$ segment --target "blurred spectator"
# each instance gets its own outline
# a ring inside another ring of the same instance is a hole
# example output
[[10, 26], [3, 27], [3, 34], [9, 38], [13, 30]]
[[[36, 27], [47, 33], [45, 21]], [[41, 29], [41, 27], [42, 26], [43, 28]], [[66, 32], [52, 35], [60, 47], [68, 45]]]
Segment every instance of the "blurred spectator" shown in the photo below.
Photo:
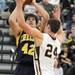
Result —
[[71, 29], [71, 33], [70, 33], [67, 41], [68, 45], [68, 48], [70, 52], [71, 53], [70, 58], [72, 62], [75, 62], [75, 24], [72, 24]]
[[66, 21], [66, 30], [69, 31], [71, 30], [72, 23], [73, 25], [75, 22], [75, 13], [73, 14], [72, 15], [71, 21], [70, 19], [67, 23]]
[[68, 0], [61, 0], [61, 4], [62, 10], [61, 17], [62, 23], [66, 22], [69, 18], [70, 20], [70, 15], [68, 15], [70, 11], [70, 4]]
[[75, 0], [60, 0], [62, 9], [61, 18], [61, 19], [63, 23], [71, 19], [72, 12], [73, 13], [75, 13], [75, 9], [74, 11], [75, 7]]
[[70, 4], [72, 14], [75, 13], [75, 0], [71, 0], [71, 6]]
[[69, 51], [66, 44], [63, 44], [63, 49], [60, 54], [59, 56], [60, 56], [61, 65], [63, 69], [64, 75], [65, 75], [67, 70], [71, 65], [71, 60], [69, 58]]
[[8, 5], [7, 7], [6, 2], [5, 0], [0, 0], [0, 11], [6, 11], [4, 10], [8, 9]]
[[[63, 50], [64, 50], [62, 54], [61, 52], [61, 61], [65, 63], [62, 63], [62, 66], [64, 70], [64, 75], [73, 75], [75, 73], [73, 72], [75, 68], [75, 23], [73, 23], [71, 27], [71, 31], [70, 29], [71, 33], [70, 31], [67, 36], [67, 40], [65, 42], [64, 48], [65, 47]], [[64, 53], [63, 57], [62, 59], [62, 55]], [[65, 59], [65, 54], [67, 57]], [[68, 58], [68, 59], [67, 60], [67, 58]], [[64, 61], [65, 60], [67, 61]]]
[[69, 8], [70, 7], [70, 3], [69, 0], [60, 0], [60, 1], [62, 5], [62, 10], [66, 8]]
[[15, 0], [6, 0], [6, 4], [8, 5], [10, 13], [12, 13], [12, 12], [14, 9], [16, 5]]
[[33, 12], [31, 13], [36, 13], [37, 11], [37, 10], [34, 5], [26, 5], [24, 8], [24, 12], [26, 13], [30, 12], [29, 13]]

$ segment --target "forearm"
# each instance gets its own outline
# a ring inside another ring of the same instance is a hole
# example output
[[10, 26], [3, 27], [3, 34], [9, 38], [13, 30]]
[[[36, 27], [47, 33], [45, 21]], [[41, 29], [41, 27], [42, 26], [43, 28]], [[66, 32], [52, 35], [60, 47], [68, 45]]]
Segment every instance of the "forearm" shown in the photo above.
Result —
[[33, 4], [36, 8], [37, 10], [41, 15], [44, 19], [48, 19], [49, 18], [49, 14], [48, 14], [46, 10], [45, 12], [45, 10], [42, 6], [37, 3], [33, 3]]
[[46, 10], [45, 12], [45, 9], [40, 5], [36, 3], [34, 3], [34, 5], [36, 8], [38, 12], [38, 14], [39, 12], [42, 18], [41, 17], [41, 21], [40, 25], [41, 23], [40, 27], [40, 31], [43, 32], [46, 24], [47, 24], [49, 18], [49, 14], [48, 14]]
[[20, 28], [16, 20], [17, 18], [17, 6], [11, 14], [9, 18], [9, 22], [11, 30], [14, 36], [17, 37], [20, 31]]
[[[23, 5], [20, 1], [18, 4], [17, 2], [17, 20], [19, 24], [19, 25], [21, 28], [22, 29], [27, 33], [29, 34], [29, 31], [31, 27], [25, 22], [25, 20], [24, 16], [25, 16], [23, 12]], [[21, 4], [20, 5], [20, 3], [21, 3]], [[31, 32], [31, 31], [30, 30], [30, 32]]]
[[17, 6], [17, 19], [20, 26], [21, 28], [22, 26], [21, 22], [22, 23], [21, 21], [25, 22], [24, 21], [24, 17], [22, 9], [22, 5], [18, 4], [17, 4], [16, 8]]
[[17, 11], [16, 7], [13, 12], [11, 14], [9, 18], [9, 23], [14, 22], [16, 22], [16, 17], [17, 19], [16, 14], [16, 9]]

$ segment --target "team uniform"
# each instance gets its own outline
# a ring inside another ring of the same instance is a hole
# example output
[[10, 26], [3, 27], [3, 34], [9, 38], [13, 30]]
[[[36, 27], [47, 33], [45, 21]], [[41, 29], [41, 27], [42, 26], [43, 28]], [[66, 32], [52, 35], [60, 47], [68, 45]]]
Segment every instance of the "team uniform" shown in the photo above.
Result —
[[40, 51], [39, 49], [40, 53], [39, 58], [41, 71], [41, 75], [54, 75], [55, 71], [54, 73], [54, 66], [55, 60], [54, 60], [60, 52], [61, 51], [60, 47], [60, 43], [58, 39], [54, 38], [53, 38], [47, 34], [43, 34], [43, 41], [40, 47]]
[[33, 37], [32, 37], [28, 35], [27, 35], [23, 30], [20, 34], [17, 45], [16, 55], [16, 59], [17, 67], [15, 71], [15, 75], [35, 75], [34, 65], [33, 60], [34, 52], [35, 48], [34, 41]]

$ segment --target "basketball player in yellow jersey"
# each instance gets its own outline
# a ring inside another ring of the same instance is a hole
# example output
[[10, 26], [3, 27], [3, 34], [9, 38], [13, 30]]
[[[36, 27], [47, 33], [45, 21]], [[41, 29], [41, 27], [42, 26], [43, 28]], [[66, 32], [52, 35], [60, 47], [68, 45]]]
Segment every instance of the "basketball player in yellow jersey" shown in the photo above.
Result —
[[[34, 28], [33, 28], [28, 24], [26, 22], [24, 18], [23, 12], [22, 8], [24, 3], [23, 0], [16, 0], [17, 8], [17, 13], [18, 11], [17, 17], [18, 23], [19, 21], [20, 26], [24, 31], [25, 32], [31, 36], [33, 36], [35, 43], [35, 44], [37, 47], [40, 46], [40, 53], [39, 58], [40, 56], [40, 61], [41, 75], [55, 75], [54, 72], [54, 64], [55, 60], [60, 52], [61, 51], [60, 47], [60, 43], [58, 39], [57, 40], [56, 35], [60, 28], [60, 21], [56, 19], [52, 19], [48, 21], [47, 28], [47, 33], [41, 33], [38, 29]], [[34, 3], [34, 5], [37, 5], [37, 3]]]
[[[16, 22], [17, 16], [17, 11], [16, 13], [17, 8], [17, 6], [12, 13], [9, 18], [9, 23], [14, 35], [17, 40], [17, 44], [16, 57], [17, 68], [16, 69], [14, 75], [35, 75], [34, 66], [33, 59], [35, 47], [34, 40], [35, 39], [31, 36], [30, 36], [24, 32], [24, 30], [20, 28], [19, 24], [20, 23]], [[26, 23], [30, 25], [31, 27], [35, 28], [37, 24], [38, 20], [37, 21], [37, 16], [33, 13], [28, 13], [30, 14], [26, 14], [25, 19]], [[35, 4], [35, 6], [38, 11], [39, 13], [40, 11], [41, 16], [42, 14], [43, 20], [42, 24], [46, 24], [46, 22], [48, 18], [48, 13], [42, 8], [37, 4], [36, 6]]]

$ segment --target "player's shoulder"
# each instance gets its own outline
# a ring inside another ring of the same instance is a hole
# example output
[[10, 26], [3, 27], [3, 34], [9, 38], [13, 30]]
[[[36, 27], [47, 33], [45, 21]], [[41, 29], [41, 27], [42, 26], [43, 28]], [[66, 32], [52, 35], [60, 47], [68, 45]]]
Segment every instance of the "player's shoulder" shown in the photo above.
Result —
[[44, 33], [43, 34], [43, 41], [46, 41], [44, 42], [48, 41], [52, 41], [52, 38], [48, 35], [50, 34]]
[[49, 38], [49, 35], [47, 33], [43, 33], [43, 37], [48, 38]]

